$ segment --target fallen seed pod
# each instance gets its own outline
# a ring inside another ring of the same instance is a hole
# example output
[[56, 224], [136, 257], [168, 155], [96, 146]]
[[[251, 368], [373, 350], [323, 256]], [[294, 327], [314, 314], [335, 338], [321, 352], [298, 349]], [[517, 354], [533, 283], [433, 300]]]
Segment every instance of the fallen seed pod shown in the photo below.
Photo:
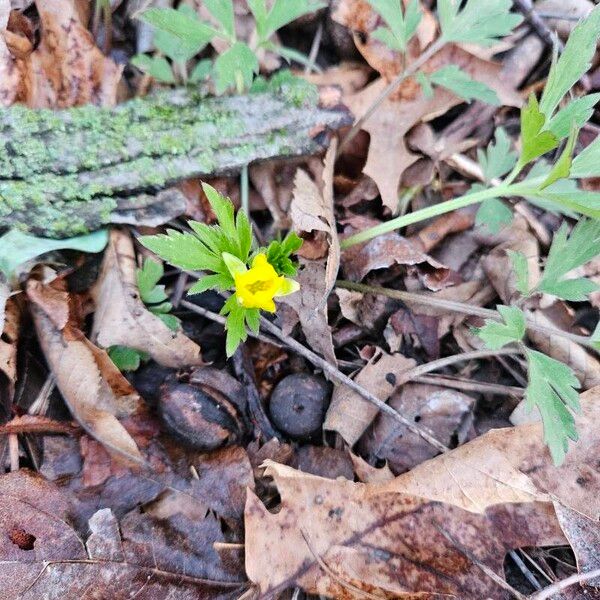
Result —
[[307, 439], [318, 433], [321, 429], [328, 404], [331, 390], [329, 384], [322, 378], [304, 373], [299, 373], [287, 376], [279, 382], [272, 393], [269, 410], [273, 422], [279, 430], [296, 439]]
[[158, 409], [165, 428], [187, 446], [202, 451], [207, 451], [240, 442], [246, 432], [245, 411], [245, 394], [241, 385], [227, 373], [210, 367], [195, 369], [191, 374], [166, 382], [162, 387]]

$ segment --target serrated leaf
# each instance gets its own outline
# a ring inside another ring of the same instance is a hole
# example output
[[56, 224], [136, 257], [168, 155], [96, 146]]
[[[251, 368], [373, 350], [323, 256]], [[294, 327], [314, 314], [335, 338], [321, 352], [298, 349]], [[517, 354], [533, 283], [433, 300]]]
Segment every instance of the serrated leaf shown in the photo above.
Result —
[[434, 95], [434, 91], [430, 80], [428, 76], [423, 71], [418, 71], [415, 76], [416, 81], [418, 82], [422, 89], [424, 95], [426, 99], [431, 99]]
[[536, 291], [554, 295], [565, 300], [578, 301], [584, 301], [590, 293], [599, 288], [596, 284], [584, 278], [574, 279], [564, 279], [569, 272], [585, 264], [597, 256], [600, 252], [600, 221], [588, 220], [583, 220], [576, 225], [569, 236], [567, 236], [568, 227], [565, 222], [555, 235], [549, 251], [542, 278], [536, 287]]
[[295, 20], [303, 16], [326, 6], [326, 3], [314, 0], [295, 0], [291, 2], [288, 0], [275, 0], [271, 9], [266, 16], [266, 28], [265, 26], [266, 37], [269, 37], [278, 30]]
[[511, 150], [512, 144], [510, 139], [503, 128], [497, 128], [495, 132], [495, 143], [491, 142], [488, 146], [486, 150], [478, 150], [478, 160], [483, 172], [485, 178], [488, 182], [501, 177], [511, 171], [518, 159], [517, 153]]
[[113, 346], [108, 349], [108, 354], [111, 360], [121, 372], [136, 371], [140, 366], [142, 359], [146, 357], [146, 354], [135, 349], [124, 346]]
[[188, 291], [188, 295], [200, 294], [208, 290], [214, 289], [224, 291], [234, 286], [233, 278], [228, 274], [222, 273], [207, 275], [198, 280]]
[[226, 331], [226, 353], [227, 357], [231, 357], [235, 352], [240, 344], [247, 339], [246, 320], [246, 310], [239, 304], [234, 296], [230, 296], [221, 310], [221, 314], [227, 315], [225, 327]]
[[561, 179], [569, 179], [573, 153], [578, 133], [578, 129], [572, 128], [570, 136], [560, 157], [552, 167], [550, 172], [540, 187], [541, 191]]
[[211, 14], [220, 24], [223, 28], [224, 32], [233, 39], [235, 39], [235, 27], [234, 8], [232, 0], [204, 0], [203, 3]]
[[145, 302], [144, 297], [149, 295], [163, 276], [164, 272], [163, 264], [150, 258], [146, 258], [141, 269], [136, 269], [136, 277], [138, 289], [141, 298]]
[[240, 42], [236, 42], [225, 52], [216, 59], [214, 65], [214, 69], [216, 88], [217, 94], [222, 94], [229, 89], [234, 88], [240, 92], [246, 89], [250, 88], [255, 73], [258, 73], [259, 65], [257, 57], [247, 44]]
[[484, 83], [473, 79], [456, 65], [446, 65], [428, 76], [432, 84], [446, 88], [456, 95], [468, 101], [476, 99], [492, 105], [500, 105], [500, 102], [495, 91], [490, 88]]
[[143, 21], [162, 31], [166, 32], [174, 36], [190, 47], [195, 46], [196, 50], [195, 54], [202, 50], [215, 36], [223, 37], [221, 33], [215, 29], [177, 10], [170, 8], [151, 8], [140, 13], [139, 18]]
[[519, 163], [522, 167], [542, 155], [557, 147], [559, 142], [555, 135], [551, 132], [543, 129], [547, 119], [539, 108], [538, 102], [535, 95], [531, 94], [528, 102], [521, 110], [521, 140], [522, 146], [521, 155], [519, 159]]
[[574, 158], [571, 169], [571, 176], [574, 178], [600, 177], [600, 136], [597, 136], [594, 141], [590, 144]]
[[541, 414], [544, 431], [544, 441], [548, 446], [554, 462], [557, 466], [563, 463], [567, 452], [569, 439], [576, 441], [578, 437], [572, 412], [568, 409], [579, 411], [579, 396], [577, 391], [580, 387], [580, 383], [570, 367], [539, 352], [527, 348], [526, 355], [528, 362], [528, 385], [526, 391], [526, 406], [530, 411], [536, 406]]
[[527, 257], [522, 252], [518, 251], [508, 250], [507, 252], [511, 262], [515, 275], [515, 280], [516, 288], [524, 297], [529, 296], [529, 270]]
[[580, 128], [590, 119], [593, 113], [594, 107], [600, 99], [600, 93], [597, 93], [584, 96], [571, 101], [566, 107], [558, 111], [547, 123], [546, 128], [554, 134], [558, 139], [562, 139], [568, 136], [573, 126]]
[[246, 318], [246, 323], [249, 329], [254, 333], [258, 333], [260, 328], [260, 313], [259, 309], [246, 309], [245, 320]]
[[188, 78], [189, 83], [199, 83], [207, 79], [211, 75], [213, 68], [213, 64], [212, 60], [208, 59], [201, 59], [196, 65], [190, 74], [189, 79]]
[[291, 254], [297, 251], [303, 244], [303, 240], [294, 232], [290, 232], [283, 241], [273, 240], [267, 250], [267, 260], [274, 268], [279, 275], [284, 275], [290, 277], [295, 276], [297, 271], [297, 263], [290, 258]]
[[172, 70], [171, 66], [165, 57], [157, 56], [151, 57], [144, 54], [139, 54], [131, 58], [132, 64], [143, 72], [160, 82], [165, 83], [175, 83], [175, 79]]
[[510, 33], [524, 19], [521, 15], [509, 12], [512, 6], [511, 0], [468, 0], [463, 8], [459, 10], [461, 3], [457, 0], [438, 0], [438, 13], [443, 39], [449, 42], [466, 42], [486, 46], [492, 45]]
[[150, 236], [143, 236], [139, 238], [140, 243], [166, 261], [173, 265], [186, 270], [208, 270], [218, 272], [222, 266], [221, 258], [213, 253], [195, 236], [189, 233], [183, 233], [173, 230], [167, 230], [167, 234], [161, 234]]
[[600, 219], [600, 193], [582, 190], [570, 191], [555, 191], [549, 188], [538, 194], [534, 194], [538, 200], [547, 201], [556, 208], [555, 209], [566, 214], [571, 214], [575, 213], [596, 219]]
[[476, 333], [484, 342], [488, 348], [494, 350], [499, 349], [508, 344], [521, 341], [526, 332], [526, 322], [524, 313], [518, 307], [498, 305], [497, 309], [503, 320], [503, 322], [487, 319], [483, 327], [476, 329]]
[[505, 203], [498, 199], [494, 198], [490, 198], [483, 201], [480, 205], [476, 214], [476, 225], [485, 227], [491, 234], [496, 234], [503, 228], [512, 223], [513, 217], [513, 212]]
[[554, 60], [540, 101], [540, 111], [549, 118], [565, 95], [589, 69], [596, 50], [596, 45], [600, 35], [600, 7], [597, 7], [590, 12], [588, 16], [577, 25], [570, 34], [564, 49], [559, 58]]
[[402, 0], [369, 0], [370, 4], [386, 23], [389, 28], [378, 28], [372, 35], [387, 45], [392, 49], [405, 52], [409, 41], [414, 35], [422, 17], [418, 0], [411, 0], [403, 11]]
[[[202, 48], [195, 43], [187, 43], [179, 37], [159, 28], [154, 31], [154, 44], [157, 49], [173, 61], [183, 63], [195, 56]], [[177, 10], [182, 14], [188, 18], [198, 21], [197, 13], [188, 4], [180, 4]]]

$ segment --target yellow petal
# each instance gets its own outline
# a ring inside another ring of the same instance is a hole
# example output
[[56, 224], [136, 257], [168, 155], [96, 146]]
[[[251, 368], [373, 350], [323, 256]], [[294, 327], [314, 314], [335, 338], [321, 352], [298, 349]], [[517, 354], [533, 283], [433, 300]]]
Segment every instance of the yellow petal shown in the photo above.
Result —
[[300, 284], [296, 281], [292, 279], [287, 278], [283, 278], [281, 282], [279, 290], [275, 296], [278, 297], [283, 297], [298, 291], [300, 288]]

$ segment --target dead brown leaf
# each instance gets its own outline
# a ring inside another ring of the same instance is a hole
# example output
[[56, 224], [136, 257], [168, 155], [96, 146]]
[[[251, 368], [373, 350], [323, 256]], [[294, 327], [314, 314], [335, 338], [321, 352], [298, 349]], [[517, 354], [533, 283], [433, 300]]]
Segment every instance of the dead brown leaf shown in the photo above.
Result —
[[[121, 457], [137, 463], [144, 462], [135, 442], [118, 419], [134, 412], [138, 408], [139, 397], [101, 349], [95, 347], [74, 327], [69, 325], [62, 330], [58, 329], [53, 318], [46, 311], [48, 305], [62, 314], [65, 310], [57, 304], [56, 291], [38, 281], [29, 280], [27, 288], [35, 291], [28, 295], [34, 322], [40, 345], [49, 366], [55, 377], [57, 386], [72, 414], [87, 432], [98, 440], [109, 450]], [[36, 303], [47, 292], [52, 301]], [[63, 303], [69, 302], [65, 295]]]
[[173, 332], [157, 317], [148, 310], [139, 297], [136, 280], [136, 267], [133, 244], [128, 233], [113, 229], [105, 254], [101, 272], [94, 291], [96, 309], [91, 339], [105, 348], [115, 345], [127, 346], [148, 353], [155, 361], [164, 366], [176, 368], [202, 364], [199, 346], [180, 331]]
[[[327, 430], [335, 431], [340, 434], [349, 446], [353, 446], [376, 417], [379, 409], [365, 400], [355, 392], [341, 385], [335, 388], [329, 408], [327, 412], [323, 428]], [[400, 354], [389, 355], [379, 349], [370, 360], [355, 377], [355, 381], [367, 389], [381, 400], [387, 400], [397, 385], [401, 383], [402, 373], [416, 365], [415, 361], [407, 358]]]
[[94, 43], [91, 33], [80, 23], [73, 0], [38, 0], [36, 4], [41, 20], [41, 37], [37, 48], [25, 58], [17, 59], [8, 52], [4, 40], [0, 40], [0, 101], [6, 106], [16, 101], [24, 103], [33, 108], [63, 108], [91, 103], [102, 105], [115, 105], [117, 85], [121, 76], [122, 68], [104, 56]]
[[[0, 397], [5, 407], [10, 406], [14, 393], [17, 374], [17, 349], [21, 319], [21, 311], [15, 299], [9, 298], [6, 302], [5, 308], [3, 311], [3, 326], [0, 330], [2, 334], [0, 338]], [[0, 403], [0, 415], [4, 412], [4, 408]]]

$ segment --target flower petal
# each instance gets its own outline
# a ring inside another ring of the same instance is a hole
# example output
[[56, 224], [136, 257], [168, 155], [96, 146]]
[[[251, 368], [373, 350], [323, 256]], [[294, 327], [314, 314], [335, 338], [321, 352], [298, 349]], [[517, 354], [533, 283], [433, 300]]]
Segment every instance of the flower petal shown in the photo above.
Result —
[[300, 284], [296, 281], [292, 279], [287, 278], [283, 278], [279, 290], [275, 296], [275, 297], [279, 297], [286, 296], [293, 293], [298, 291], [300, 288]]
[[222, 256], [224, 262], [232, 276], [234, 276], [237, 274], [244, 273], [248, 270], [246, 264], [238, 258], [231, 254], [223, 251]]

